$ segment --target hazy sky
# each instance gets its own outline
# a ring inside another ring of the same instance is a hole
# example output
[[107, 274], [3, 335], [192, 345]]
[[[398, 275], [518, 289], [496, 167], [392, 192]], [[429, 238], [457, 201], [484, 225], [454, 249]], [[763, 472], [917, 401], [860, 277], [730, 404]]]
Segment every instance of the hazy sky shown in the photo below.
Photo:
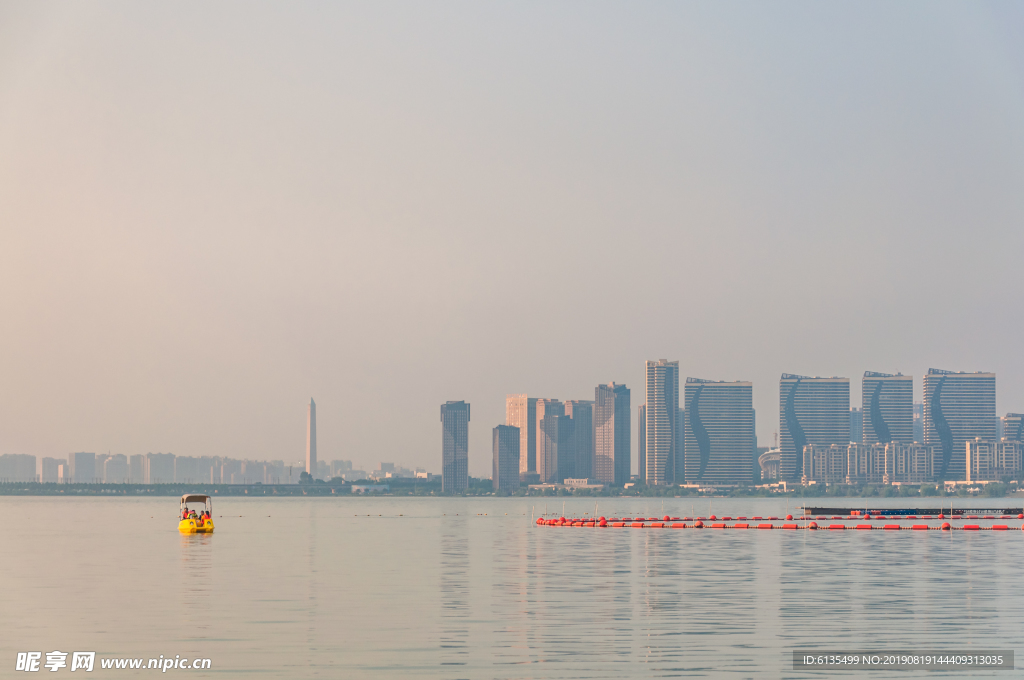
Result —
[[707, 3], [649, 2], [386, 3], [0, 3], [0, 452], [60, 456], [78, 450], [300, 460], [304, 454], [306, 403], [317, 399], [320, 458], [351, 459], [368, 470], [383, 460], [440, 471], [440, 403], [461, 398], [472, 403], [470, 473], [490, 476], [490, 428], [504, 421], [505, 394], [592, 400], [597, 383], [625, 382], [642, 404], [644, 359], [679, 359], [682, 376], [753, 381], [759, 439], [768, 444], [777, 428], [779, 374], [848, 375], [856, 405], [863, 370], [913, 373], [918, 397], [927, 368], [997, 371], [999, 413], [1024, 410], [1024, 4], [1009, 2]]

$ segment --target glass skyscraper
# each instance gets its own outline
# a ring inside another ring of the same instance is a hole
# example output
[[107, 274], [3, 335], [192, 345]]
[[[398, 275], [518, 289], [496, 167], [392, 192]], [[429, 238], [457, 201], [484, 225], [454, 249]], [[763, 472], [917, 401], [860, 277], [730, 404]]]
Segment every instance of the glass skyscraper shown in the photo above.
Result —
[[863, 443], [867, 445], [892, 442], [909, 443], [914, 441], [913, 377], [900, 374], [895, 375], [868, 371], [863, 374], [862, 385]]
[[594, 459], [593, 477], [599, 482], [620, 486], [626, 483], [630, 478], [631, 458], [630, 450], [631, 440], [631, 419], [630, 390], [624, 385], [612, 382], [606, 385], [600, 385], [595, 388], [595, 397], [593, 413]]
[[752, 404], [752, 383], [712, 381], [687, 377], [684, 389], [684, 471], [682, 476], [687, 483], [748, 484], [753, 481], [752, 459], [755, 449], [754, 416]]
[[441, 406], [442, 438], [442, 491], [446, 493], [464, 493], [468, 488], [468, 424], [470, 420], [470, 405], [463, 401], [449, 401]]
[[519, 457], [520, 463], [520, 474], [524, 476], [537, 473], [536, 460], [536, 406], [537, 398], [530, 398], [525, 394], [508, 394], [506, 398], [506, 425], [519, 427], [520, 437]]
[[941, 455], [935, 475], [941, 480], [966, 480], [966, 442], [978, 438], [995, 441], [996, 429], [996, 377], [994, 373], [954, 372], [930, 368], [924, 379], [924, 441], [926, 445], [941, 447]]
[[646, 375], [645, 472], [647, 485], [670, 485], [676, 482], [675, 467], [680, 429], [677, 422], [679, 407], [679, 370], [678, 361], [663, 360], [647, 361], [645, 368]]
[[780, 423], [780, 451], [779, 472], [780, 480], [798, 481], [802, 478], [803, 450], [805, 445], [848, 445], [850, 433], [850, 414], [849, 379], [840, 377], [825, 378], [783, 374], [780, 381], [779, 401]]
[[520, 431], [518, 427], [505, 425], [499, 425], [492, 429], [492, 481], [494, 490], [513, 493], [519, 489], [520, 484], [519, 469]]

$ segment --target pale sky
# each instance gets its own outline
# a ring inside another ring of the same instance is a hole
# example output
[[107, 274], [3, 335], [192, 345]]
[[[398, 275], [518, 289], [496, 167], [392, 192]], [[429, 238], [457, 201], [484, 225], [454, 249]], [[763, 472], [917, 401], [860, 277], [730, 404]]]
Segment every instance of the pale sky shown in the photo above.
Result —
[[645, 359], [679, 359], [682, 376], [753, 381], [759, 442], [769, 445], [777, 428], [780, 373], [850, 376], [855, 405], [864, 370], [913, 373], [918, 397], [927, 368], [996, 371], [999, 413], [1024, 410], [1024, 259], [1024, 4], [1011, 2], [705, 3], [657, 2], [386, 3], [359, 3], [0, 3], [0, 452], [62, 457], [72, 450], [302, 460], [307, 402], [317, 399], [320, 459], [351, 459], [366, 470], [385, 460], [440, 471], [440, 403], [462, 399], [472, 403], [470, 474], [490, 476], [490, 428], [504, 422], [505, 394], [591, 400], [597, 383], [625, 382], [641, 405]]

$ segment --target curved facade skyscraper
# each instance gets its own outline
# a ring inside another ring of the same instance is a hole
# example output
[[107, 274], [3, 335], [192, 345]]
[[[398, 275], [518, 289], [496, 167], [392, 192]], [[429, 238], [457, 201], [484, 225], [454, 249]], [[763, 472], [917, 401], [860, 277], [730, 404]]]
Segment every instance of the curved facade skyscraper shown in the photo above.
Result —
[[913, 421], [913, 377], [900, 374], [888, 374], [868, 371], [864, 373], [862, 384], [862, 410], [863, 427], [862, 442], [866, 445], [891, 442], [910, 443], [914, 442]]
[[791, 374], [783, 374], [780, 381], [780, 453], [779, 470], [780, 480], [799, 481], [803, 473], [803, 451], [805, 445], [848, 445], [850, 437], [849, 420], [850, 416], [849, 379], [841, 377], [810, 377]]
[[753, 469], [752, 462], [755, 449], [754, 416], [752, 404], [752, 382], [729, 382], [687, 378], [684, 389], [684, 474], [680, 475], [689, 483], [747, 484], [753, 482]]
[[978, 438], [995, 441], [996, 429], [996, 377], [994, 373], [976, 372], [955, 372], [938, 369], [930, 369], [924, 378], [924, 440], [926, 445], [941, 447], [941, 457], [937, 465], [936, 476], [942, 480], [966, 480], [966, 442]]
[[679, 408], [679, 362], [663, 360], [647, 361], [645, 367], [646, 378], [645, 431], [646, 438], [644, 467], [647, 485], [670, 485], [676, 482], [676, 461], [679, 449], [679, 436], [682, 432], [678, 422]]

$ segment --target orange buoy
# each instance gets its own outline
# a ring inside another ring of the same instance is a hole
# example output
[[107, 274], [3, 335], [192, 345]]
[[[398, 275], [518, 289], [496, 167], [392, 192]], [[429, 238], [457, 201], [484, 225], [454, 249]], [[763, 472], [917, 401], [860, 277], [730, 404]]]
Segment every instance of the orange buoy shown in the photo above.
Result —
[[703, 528], [703, 526], [704, 526], [702, 521], [699, 520], [694, 523], [694, 527], [697, 528]]
[[814, 530], [818, 529], [818, 526], [816, 522], [812, 522], [808, 525], [808, 529]]
[[712, 515], [708, 518], [711, 520], [715, 520], [718, 518], [714, 515]]
[[940, 519], [944, 519], [944, 514], [940, 513], [937, 517]]
[[543, 518], [538, 518], [536, 522], [536, 524], [541, 525], [543, 525], [545, 521]]
[[785, 518], [788, 522], [789, 521], [793, 520], [793, 516], [791, 514], [787, 514]]
[[941, 530], [949, 530], [952, 528], [951, 527], [950, 523], [946, 522], [945, 522], [941, 524]]
[[663, 517], [662, 520], [668, 522], [666, 521], [670, 521], [670, 516], [667, 515]]

